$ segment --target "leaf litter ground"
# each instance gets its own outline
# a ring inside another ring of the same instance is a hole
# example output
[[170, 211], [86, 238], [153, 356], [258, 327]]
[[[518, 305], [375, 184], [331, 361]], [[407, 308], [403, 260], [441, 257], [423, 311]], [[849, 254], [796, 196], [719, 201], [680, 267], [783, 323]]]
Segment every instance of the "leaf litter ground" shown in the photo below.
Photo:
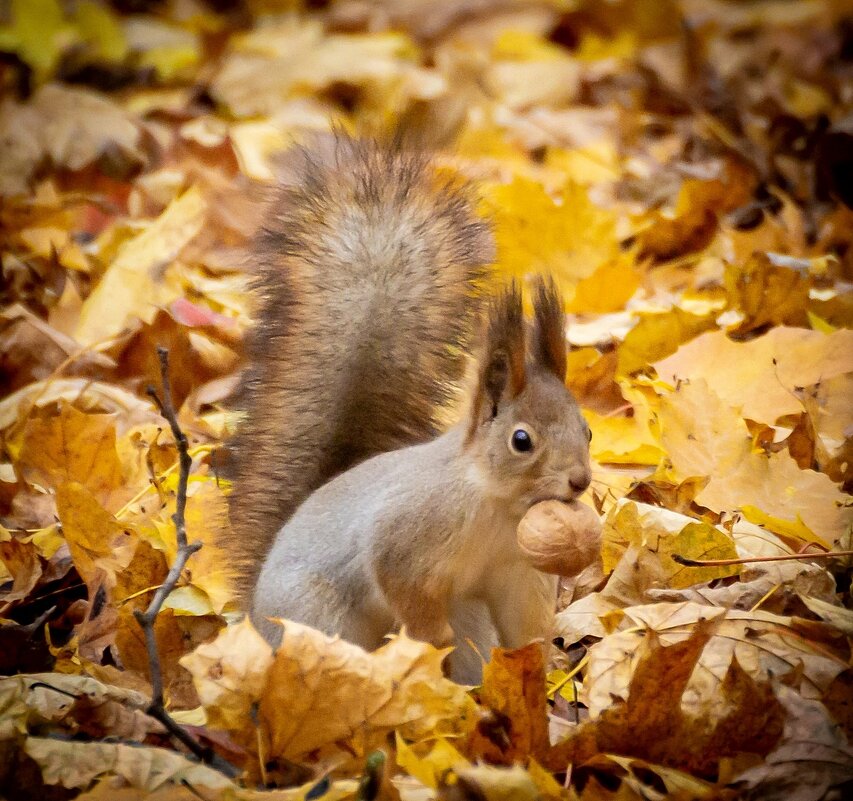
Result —
[[[853, 202], [848, 179], [853, 133], [853, 18], [841, 0], [794, 3], [703, 0], [505, 3], [346, 0], [306, 10], [275, 0], [126, 2], [9, 0], [0, 16], [2, 310], [0, 314], [0, 665], [0, 789], [9, 798], [180, 799], [831, 798], [853, 783], [850, 556], [820, 556], [853, 548], [850, 501], [853, 421]], [[604, 517], [601, 563], [562, 583], [549, 665], [536, 647], [494, 653], [481, 687], [468, 692], [442, 677], [442, 652], [399, 635], [373, 655], [288, 621], [283, 646], [274, 654], [248, 622], [237, 622], [217, 531], [228, 522], [222, 444], [239, 421], [226, 402], [236, 385], [251, 305], [241, 259], [282, 149], [332, 125], [381, 133], [403, 123], [434, 149], [442, 178], [473, 181], [496, 232], [498, 278], [551, 272], [567, 298], [569, 381], [591, 425], [595, 478], [588, 499]], [[135, 612], [144, 612], [177, 554], [173, 521], [179, 473], [175, 440], [144, 388], [160, 381], [156, 345], [169, 348], [173, 395], [192, 458], [186, 513], [188, 539], [202, 542], [155, 620], [167, 709], [193, 738], [241, 773], [235, 780], [193, 758], [146, 712], [151, 696], [148, 655]], [[730, 564], [800, 554], [810, 558]]]

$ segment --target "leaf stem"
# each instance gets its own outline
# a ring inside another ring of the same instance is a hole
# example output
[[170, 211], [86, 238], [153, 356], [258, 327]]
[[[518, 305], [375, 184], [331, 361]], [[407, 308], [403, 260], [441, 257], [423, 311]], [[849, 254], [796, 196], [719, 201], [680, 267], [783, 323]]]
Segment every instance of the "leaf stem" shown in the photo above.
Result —
[[821, 559], [853, 556], [853, 550], [843, 550], [811, 553], [793, 554], [759, 557], [752, 557], [728, 559], [695, 560], [676, 554], [672, 554], [672, 559], [680, 565], [691, 567], [725, 566], [756, 563], [798, 560]]

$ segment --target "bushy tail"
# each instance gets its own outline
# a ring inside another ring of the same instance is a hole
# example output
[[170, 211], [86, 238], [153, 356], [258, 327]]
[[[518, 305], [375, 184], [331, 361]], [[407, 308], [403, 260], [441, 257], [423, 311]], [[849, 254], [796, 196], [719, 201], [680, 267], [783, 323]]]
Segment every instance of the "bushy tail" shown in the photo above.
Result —
[[439, 431], [438, 414], [454, 394], [465, 366], [465, 354], [479, 302], [478, 284], [492, 258], [492, 240], [486, 224], [474, 216], [465, 192], [440, 185], [425, 158], [404, 150], [338, 136], [311, 148], [301, 149], [289, 159], [285, 181], [253, 250], [259, 298], [256, 326], [247, 343], [250, 366], [241, 397], [246, 419], [233, 445], [234, 490], [230, 505], [231, 530], [225, 534], [243, 604], [248, 603], [263, 561], [279, 528], [311, 492], [340, 472], [370, 456], [430, 438]]

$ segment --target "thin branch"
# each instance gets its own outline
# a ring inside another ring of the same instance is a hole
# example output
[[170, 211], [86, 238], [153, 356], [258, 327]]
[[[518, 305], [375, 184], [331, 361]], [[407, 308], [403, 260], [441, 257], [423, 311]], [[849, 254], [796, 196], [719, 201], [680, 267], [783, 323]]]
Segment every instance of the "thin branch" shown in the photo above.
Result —
[[175, 559], [164, 581], [158, 588], [145, 612], [137, 610], [133, 613], [144, 632], [152, 687], [152, 700], [146, 711], [148, 715], [159, 721], [171, 735], [202, 761], [230, 777], [238, 776], [239, 770], [209, 748], [204, 746], [170, 716], [165, 707], [161, 666], [154, 627], [156, 619], [167, 596], [176, 586], [189, 558], [203, 546], [200, 541], [187, 543], [185, 515], [189, 475], [192, 461], [190, 456], [187, 438], [179, 426], [173, 404], [169, 374], [168, 350], [160, 347], [158, 353], [160, 363], [162, 387], [162, 399], [151, 386], [147, 391], [169, 424], [178, 449], [180, 468], [175, 511], [172, 517], [176, 533], [177, 551]]
[[833, 551], [758, 557], [727, 559], [697, 560], [687, 558], [678, 554], [673, 554], [672, 559], [680, 565], [691, 567], [726, 566], [753, 563], [799, 560], [821, 559], [853, 556], [853, 550], [845, 550], [843, 551]]

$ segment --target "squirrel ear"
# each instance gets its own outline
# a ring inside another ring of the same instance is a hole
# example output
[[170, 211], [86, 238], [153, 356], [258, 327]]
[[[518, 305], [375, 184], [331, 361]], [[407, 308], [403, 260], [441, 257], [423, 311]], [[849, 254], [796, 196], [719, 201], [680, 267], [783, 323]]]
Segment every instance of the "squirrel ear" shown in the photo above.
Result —
[[498, 406], [505, 397], [513, 398], [523, 390], [526, 383], [525, 356], [525, 334], [520, 287], [514, 282], [492, 302], [489, 312], [487, 331], [476, 401], [476, 414], [481, 420], [483, 416], [494, 416]]
[[533, 356], [536, 362], [555, 375], [561, 382], [565, 381], [567, 365], [567, 353], [565, 333], [565, 317], [561, 295], [552, 278], [540, 277], [536, 278], [534, 303], [535, 319], [533, 337]]

